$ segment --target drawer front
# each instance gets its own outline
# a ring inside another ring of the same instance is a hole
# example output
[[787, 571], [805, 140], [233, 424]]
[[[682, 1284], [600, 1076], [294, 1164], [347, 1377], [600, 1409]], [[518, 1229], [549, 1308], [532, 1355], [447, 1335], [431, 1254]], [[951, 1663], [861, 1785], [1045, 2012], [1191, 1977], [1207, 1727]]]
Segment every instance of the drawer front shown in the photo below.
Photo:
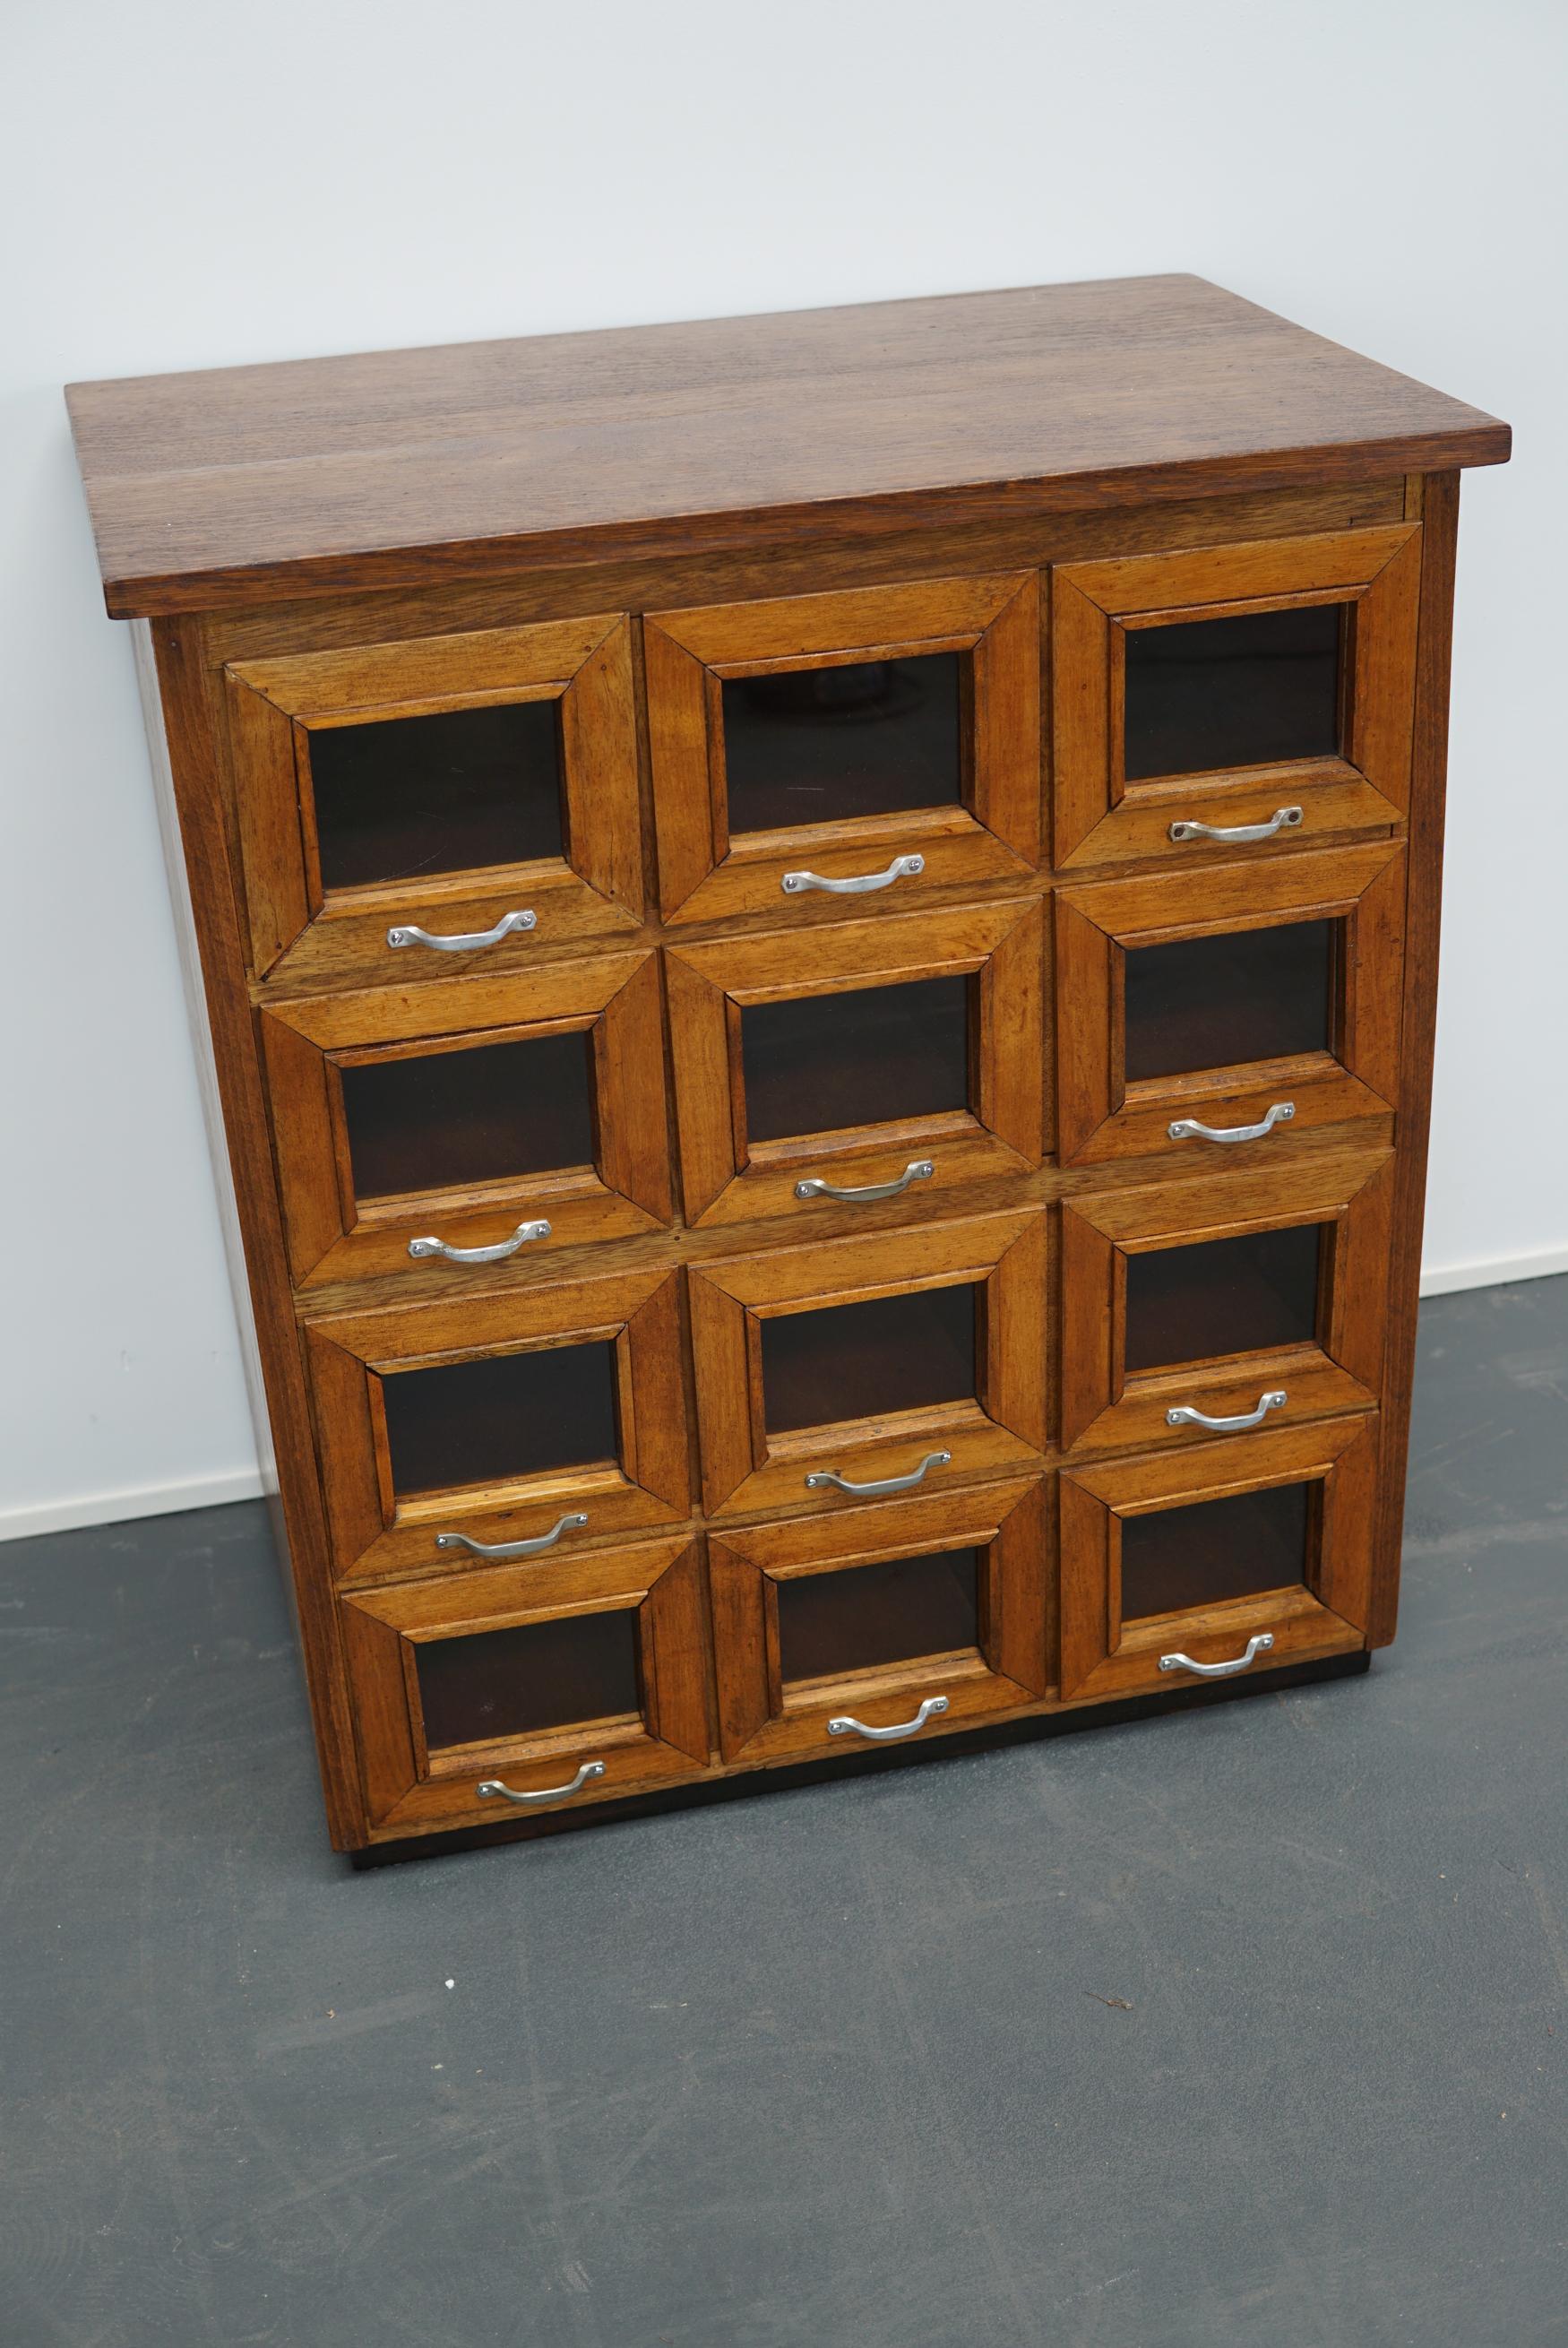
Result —
[[388, 1312], [332, 1316], [307, 1324], [305, 1340], [332, 1543], [340, 1577], [362, 1579], [468, 1567], [477, 1555], [552, 1539], [567, 1551], [596, 1535], [679, 1520], [690, 1510], [689, 1447], [678, 1274], [662, 1271], [582, 1281]]
[[1249, 1180], [1219, 1178], [1126, 1191], [1081, 1194], [1063, 1204], [1061, 1259], [1061, 1445], [1069, 1452], [1193, 1447], [1228, 1431], [1206, 1422], [1249, 1417], [1255, 1444], [1300, 1418], [1370, 1406], [1381, 1398], [1394, 1163], [1387, 1152], [1342, 1152], [1276, 1167]]
[[464, 1262], [530, 1262], [548, 1247], [622, 1237], [668, 1225], [673, 1213], [658, 957], [647, 950], [593, 955], [515, 976], [488, 975], [274, 1002], [259, 1014], [292, 1274], [298, 1286], [393, 1274], [415, 1296], [464, 1282]]
[[499, 1820], [540, 1809], [582, 1805], [698, 1775], [710, 1762], [707, 1641], [697, 1545], [674, 1539], [634, 1544], [567, 1563], [496, 1567], [434, 1583], [418, 1581], [344, 1597], [341, 1608], [369, 1818], [374, 1828], [405, 1833]]
[[226, 670], [229, 722], [252, 963], [256, 976], [305, 987], [406, 985], [412, 977], [497, 968], [511, 973], [554, 950], [633, 928], [642, 911], [642, 860], [630, 625], [624, 615], [599, 614], [578, 620], [238, 664]]
[[692, 1267], [690, 1281], [705, 1507], [710, 1514], [841, 1509], [886, 1490], [928, 1488], [999, 1468], [1036, 1466], [1047, 1440], [1044, 1364], [1048, 1322], [1046, 1214], [1034, 1211], [917, 1225], [873, 1237], [786, 1248]]
[[1241, 849], [1258, 856], [1399, 825], [1408, 808], [1420, 555], [1419, 524], [1062, 566], [1052, 573], [1055, 858], [1059, 867], [1074, 868], [1156, 857], [1201, 865]]
[[1253, 1169], [1273, 1164], [1307, 1128], [1389, 1114], [1397, 1097], [1402, 988], [1405, 861], [1402, 845], [1387, 842], [1276, 860], [1063, 889], [1057, 897], [1058, 1123], [1062, 1161], [1071, 1164], [1170, 1153], [1212, 1152]]
[[1065, 1701], [1099, 1701], [1359, 1649], [1368, 1644], [1372, 1618], [1378, 1418], [1371, 1414], [1204, 1446], [1196, 1452], [1063, 1468], [1060, 1483], [1061, 1693]]
[[934, 887], [1012, 879], [1039, 863], [1040, 786], [1039, 588], [1032, 572], [651, 613], [644, 635], [661, 909], [666, 920], [703, 922], [743, 915], [790, 913], [800, 925], [849, 899], [900, 903]]
[[1049, 1581], [1044, 1482], [1009, 1479], [961, 1493], [856, 1509], [845, 1517], [741, 1528], [710, 1538], [710, 1553], [722, 1749], [726, 1761], [753, 1763], [856, 1751], [964, 1726], [1046, 1695]]
[[822, 926], [803, 934], [770, 932], [670, 949], [667, 962], [684, 1198], [688, 1218], [701, 1224], [786, 1215], [808, 1235], [838, 1209], [876, 1209], [888, 1195], [906, 1203], [884, 1209], [883, 1220], [907, 1213], [939, 1189], [1038, 1166], [1044, 1148], [1043, 913], [1039, 901], [1014, 901]]

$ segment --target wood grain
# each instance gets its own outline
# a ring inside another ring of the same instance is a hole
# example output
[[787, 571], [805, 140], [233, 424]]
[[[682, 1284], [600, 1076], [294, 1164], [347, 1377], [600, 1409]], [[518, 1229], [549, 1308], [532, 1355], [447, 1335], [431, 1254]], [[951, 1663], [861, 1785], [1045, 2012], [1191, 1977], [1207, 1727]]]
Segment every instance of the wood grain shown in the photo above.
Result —
[[112, 614], [214, 607], [274, 592], [324, 593], [650, 550], [702, 551], [788, 538], [804, 527], [897, 528], [1059, 507], [1128, 506], [1174, 494], [1330, 480], [1506, 458], [1507, 427], [1193, 276], [1171, 275], [222, 370], [73, 386], [67, 396]]

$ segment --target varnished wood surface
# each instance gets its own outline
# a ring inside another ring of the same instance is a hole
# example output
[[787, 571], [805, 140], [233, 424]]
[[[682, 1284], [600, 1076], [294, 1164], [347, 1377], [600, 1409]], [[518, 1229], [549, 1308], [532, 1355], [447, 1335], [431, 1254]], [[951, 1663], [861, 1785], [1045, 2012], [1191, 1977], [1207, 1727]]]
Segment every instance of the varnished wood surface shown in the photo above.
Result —
[[478, 578], [525, 562], [575, 562], [676, 550], [694, 554], [789, 539], [804, 529], [893, 530], [1059, 509], [1123, 507], [1172, 496], [1503, 461], [1511, 445], [1507, 426], [1193, 276], [1169, 275], [278, 364], [73, 386], [67, 394], [110, 612], [118, 616], [217, 607], [257, 599]]

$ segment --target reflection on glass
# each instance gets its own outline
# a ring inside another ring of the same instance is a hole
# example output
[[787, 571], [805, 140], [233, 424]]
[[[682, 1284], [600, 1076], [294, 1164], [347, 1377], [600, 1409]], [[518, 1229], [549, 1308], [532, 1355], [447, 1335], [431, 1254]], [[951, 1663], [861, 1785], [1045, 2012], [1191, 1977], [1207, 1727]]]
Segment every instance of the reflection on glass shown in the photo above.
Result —
[[616, 1458], [617, 1450], [612, 1344], [596, 1342], [386, 1374], [381, 1379], [395, 1492], [403, 1495], [477, 1484], [504, 1483], [535, 1473]]
[[1128, 1255], [1126, 1262], [1125, 1368], [1129, 1373], [1312, 1342], [1317, 1333], [1321, 1226], [1310, 1224]]
[[781, 1665], [785, 1681], [839, 1675], [978, 1645], [978, 1550], [929, 1554], [784, 1580], [777, 1583]]
[[1340, 747], [1339, 684], [1342, 605], [1328, 605], [1125, 630], [1124, 773], [1128, 781], [1338, 754]]
[[1308, 1485], [1292, 1484], [1122, 1519], [1122, 1613], [1124, 1620], [1186, 1610], [1306, 1582], [1308, 1565]]
[[956, 976], [748, 1006], [742, 1011], [743, 1065], [748, 1137], [759, 1140], [965, 1110], [968, 1105], [968, 981]]
[[625, 1610], [415, 1643], [420, 1699], [428, 1748], [495, 1741], [636, 1713], [641, 1709], [635, 1617]]
[[976, 1396], [976, 1288], [961, 1284], [764, 1319], [762, 1323], [765, 1420], [770, 1433], [916, 1408]]
[[310, 730], [310, 764], [322, 880], [327, 891], [559, 856], [563, 853], [559, 702], [550, 699]]
[[1125, 1073], [1128, 1083], [1331, 1048], [1331, 994], [1336, 922], [1318, 921], [1200, 937], [1129, 950], [1125, 954]]
[[594, 1155], [590, 1036], [577, 1032], [443, 1052], [434, 1050], [340, 1070], [355, 1196], [362, 1200], [438, 1189], [462, 1189], [489, 1181], [590, 1164]]
[[942, 654], [786, 672], [724, 681], [722, 688], [729, 823], [733, 834], [957, 804], [962, 793], [960, 655]]

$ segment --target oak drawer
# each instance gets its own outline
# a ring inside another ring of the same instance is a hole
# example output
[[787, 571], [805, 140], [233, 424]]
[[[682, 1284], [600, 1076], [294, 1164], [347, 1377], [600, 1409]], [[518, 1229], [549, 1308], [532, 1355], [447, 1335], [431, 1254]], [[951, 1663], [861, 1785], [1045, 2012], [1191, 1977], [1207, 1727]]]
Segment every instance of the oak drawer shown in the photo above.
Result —
[[436, 1582], [415, 1581], [346, 1596], [340, 1603], [368, 1818], [374, 1828], [415, 1832], [592, 1801], [697, 1776], [709, 1763], [706, 1630], [698, 1547], [683, 1538], [630, 1544], [570, 1563], [493, 1568]]
[[1195, 1452], [1064, 1468], [1060, 1476], [1061, 1694], [1065, 1701], [1102, 1701], [1366, 1646], [1372, 1620], [1378, 1416], [1368, 1412], [1260, 1437], [1204, 1445]]
[[252, 970], [257, 977], [308, 987], [408, 984], [412, 974], [526, 968], [530, 958], [634, 928], [642, 910], [642, 858], [630, 623], [621, 613], [231, 664], [225, 671], [231, 749]]
[[690, 1509], [689, 1447], [678, 1273], [661, 1270], [587, 1279], [404, 1309], [322, 1317], [306, 1324], [305, 1344], [331, 1541], [338, 1575], [357, 1580], [465, 1566], [494, 1547], [537, 1541], [568, 1519], [556, 1536], [569, 1548], [600, 1534], [681, 1520]]

